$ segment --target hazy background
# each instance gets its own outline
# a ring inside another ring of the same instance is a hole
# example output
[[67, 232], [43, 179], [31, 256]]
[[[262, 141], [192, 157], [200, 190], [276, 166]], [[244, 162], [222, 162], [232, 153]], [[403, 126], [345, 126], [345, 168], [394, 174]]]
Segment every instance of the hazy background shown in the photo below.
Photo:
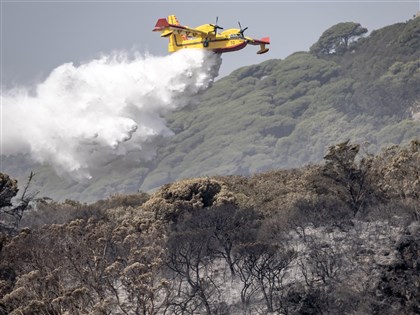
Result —
[[256, 55], [257, 47], [251, 46], [238, 52], [223, 55], [223, 62], [219, 76], [225, 76], [238, 67], [257, 63], [272, 58], [283, 58], [295, 51], [306, 50], [316, 41], [325, 29], [339, 22], [348, 21], [359, 22], [370, 31], [391, 24], [408, 20], [419, 10], [419, 0], [406, 1], [228, 1], [149, 1], [1, 1], [1, 55], [2, 88], [9, 88], [19, 85], [32, 85], [44, 80], [52, 70], [63, 63], [73, 62], [77, 65], [113, 51], [134, 51], [156, 55], [167, 55], [167, 39], [160, 38], [159, 33], [151, 32], [157, 19], [172, 14], [176, 14], [181, 24], [193, 27], [203, 24], [215, 22], [216, 16], [219, 16], [219, 25], [225, 28], [236, 28], [239, 20], [243, 27], [249, 27], [245, 35], [257, 38], [271, 36], [270, 52], [264, 55]]

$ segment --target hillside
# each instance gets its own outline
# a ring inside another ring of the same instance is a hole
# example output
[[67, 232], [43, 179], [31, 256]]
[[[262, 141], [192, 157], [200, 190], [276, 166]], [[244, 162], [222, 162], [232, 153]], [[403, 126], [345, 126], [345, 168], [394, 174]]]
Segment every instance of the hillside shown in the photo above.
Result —
[[218, 81], [194, 100], [194, 104], [166, 117], [170, 129], [176, 134], [163, 142], [153, 160], [134, 167], [128, 171], [116, 165], [111, 165], [104, 175], [89, 182], [79, 183], [59, 178], [49, 167], [37, 167], [21, 156], [5, 158], [4, 171], [22, 181], [32, 168], [36, 170], [36, 183], [42, 194], [59, 200], [72, 199], [93, 201], [117, 192], [147, 191], [178, 179], [207, 175], [252, 174], [270, 169], [296, 167], [321, 161], [328, 146], [346, 140], [369, 143], [366, 149], [375, 153], [384, 145], [404, 143], [420, 135], [419, 109], [420, 105], [420, 19], [416, 18], [404, 23], [399, 23], [374, 31], [368, 36], [352, 42], [346, 47], [333, 53], [319, 53], [313, 46], [309, 52], [296, 52], [283, 60], [275, 59], [255, 65], [238, 69], [228, 76]]
[[[182, 180], [162, 186], [153, 194], [118, 195], [88, 205], [69, 200], [63, 203], [47, 200], [38, 201], [35, 208], [26, 210], [21, 221], [16, 221], [8, 202], [16, 193], [16, 182], [0, 173], [0, 314], [75, 314], [146, 314], [150, 315], [165, 314], [283, 314], [298, 315], [321, 314], [375, 314], [380, 315], [419, 314], [420, 236], [420, 180], [420, 141], [413, 141], [404, 146], [392, 146], [376, 155], [363, 154], [360, 145], [346, 142], [329, 147], [323, 164], [288, 170], [270, 171], [248, 177], [240, 176], [222, 176]], [[7, 230], [3, 229], [6, 219], [20, 226]]]
[[367, 38], [359, 41], [348, 51], [341, 55], [316, 56], [307, 52], [298, 52], [283, 60], [271, 60], [258, 65], [239, 69], [217, 83], [200, 97], [199, 106], [179, 112], [168, 118], [170, 128], [177, 133], [167, 146], [160, 151], [159, 160], [154, 170], [147, 175], [142, 186], [146, 190], [176, 179], [208, 174], [249, 174], [273, 168], [294, 167], [321, 160], [326, 148], [333, 143], [347, 139], [370, 142], [373, 152], [384, 144], [404, 142], [420, 134], [420, 123], [412, 119], [410, 110], [418, 110], [420, 76], [420, 19], [416, 19], [406, 23], [397, 24], [374, 32]]

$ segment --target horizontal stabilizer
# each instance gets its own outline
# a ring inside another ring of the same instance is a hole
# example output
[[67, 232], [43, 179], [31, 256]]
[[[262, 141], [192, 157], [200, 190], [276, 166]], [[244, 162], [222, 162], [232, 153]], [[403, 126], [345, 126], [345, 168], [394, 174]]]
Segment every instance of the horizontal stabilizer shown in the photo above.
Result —
[[260, 40], [256, 39], [254, 41], [254, 45], [257, 44], [270, 44], [270, 39], [269, 37], [265, 37]]
[[260, 42], [267, 44], [270, 44], [270, 37], [265, 37], [261, 39]]
[[264, 37], [266, 38], [263, 38], [259, 40], [260, 39], [255, 39], [249, 38], [249, 44], [254, 45], [263, 45], [270, 44], [270, 38], [268, 37]]
[[173, 34], [173, 31], [171, 30], [165, 30], [165, 32], [164, 30], [160, 36], [163, 37], [167, 37]]

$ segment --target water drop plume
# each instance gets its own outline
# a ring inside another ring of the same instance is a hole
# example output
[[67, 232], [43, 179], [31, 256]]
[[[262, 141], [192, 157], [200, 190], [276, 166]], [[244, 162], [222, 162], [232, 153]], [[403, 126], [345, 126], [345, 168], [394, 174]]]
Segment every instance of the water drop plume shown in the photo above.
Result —
[[143, 159], [153, 158], [155, 140], [173, 134], [165, 124], [164, 115], [189, 104], [198, 92], [209, 87], [217, 75], [221, 62], [220, 56], [200, 50], [184, 50], [164, 57], [140, 56], [129, 57], [123, 54], [107, 56], [76, 66], [71, 63], [63, 64], [52, 71], [45, 81], [32, 88], [16, 88], [3, 91], [2, 96], [2, 150], [5, 155], [20, 153], [29, 154], [35, 161], [52, 165], [58, 173], [80, 180], [94, 176], [113, 164], [117, 167], [131, 167]]

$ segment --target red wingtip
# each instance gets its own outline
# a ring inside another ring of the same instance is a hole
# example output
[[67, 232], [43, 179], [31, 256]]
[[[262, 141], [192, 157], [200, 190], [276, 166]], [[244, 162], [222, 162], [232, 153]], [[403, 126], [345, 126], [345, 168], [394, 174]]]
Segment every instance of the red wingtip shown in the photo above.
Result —
[[167, 18], [162, 18], [158, 20], [153, 31], [159, 31], [163, 30], [167, 27], [169, 27], [169, 24], [167, 20], [165, 19]]
[[265, 37], [261, 39], [261, 41], [267, 43], [265, 44], [270, 44], [270, 37]]

